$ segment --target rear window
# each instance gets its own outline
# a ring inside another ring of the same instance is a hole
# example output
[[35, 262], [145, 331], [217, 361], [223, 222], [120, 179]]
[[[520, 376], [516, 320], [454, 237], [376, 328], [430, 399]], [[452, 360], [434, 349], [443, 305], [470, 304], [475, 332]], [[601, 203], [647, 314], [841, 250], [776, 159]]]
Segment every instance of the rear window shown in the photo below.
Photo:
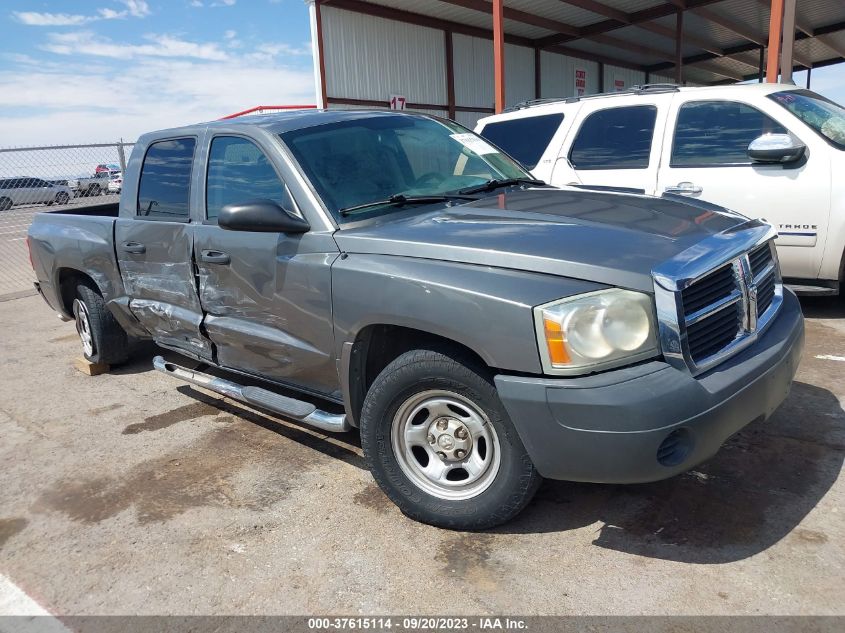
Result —
[[479, 134], [503, 150], [529, 170], [536, 166], [564, 118], [562, 113], [550, 114], [488, 123]]
[[162, 219], [183, 220], [189, 218], [190, 187], [191, 173], [195, 144], [195, 138], [180, 138], [153, 143], [147, 150], [141, 172], [138, 195], [137, 212], [139, 216]]
[[643, 169], [648, 168], [657, 111], [655, 106], [632, 106], [600, 110], [589, 115], [582, 125], [573, 143], [569, 158], [575, 169], [603, 170], [608, 169]]

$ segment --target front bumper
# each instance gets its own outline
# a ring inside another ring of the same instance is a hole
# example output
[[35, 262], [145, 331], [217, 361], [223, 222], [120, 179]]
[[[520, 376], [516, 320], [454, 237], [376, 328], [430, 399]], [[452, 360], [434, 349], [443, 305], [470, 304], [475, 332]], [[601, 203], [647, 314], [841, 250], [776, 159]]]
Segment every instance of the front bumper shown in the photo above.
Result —
[[768, 418], [786, 397], [802, 354], [804, 336], [803, 318], [797, 298], [786, 289], [780, 312], [762, 336], [748, 348], [698, 377], [658, 361], [574, 379], [548, 379], [499, 375], [495, 379], [499, 395], [539, 473], [546, 478], [611, 483], [633, 483], [660, 480], [690, 469], [715, 454], [729, 437], [754, 420]]

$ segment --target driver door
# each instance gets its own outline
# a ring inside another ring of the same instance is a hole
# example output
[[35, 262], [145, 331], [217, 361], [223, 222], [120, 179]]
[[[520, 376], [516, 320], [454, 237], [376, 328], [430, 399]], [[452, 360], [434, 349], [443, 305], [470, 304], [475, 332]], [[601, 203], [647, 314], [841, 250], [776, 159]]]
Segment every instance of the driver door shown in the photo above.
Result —
[[332, 396], [339, 396], [334, 354], [334, 341], [331, 313], [331, 265], [340, 254], [330, 231], [313, 230], [294, 234], [224, 230], [217, 225], [217, 217], [223, 205], [267, 198], [297, 215], [301, 214], [282, 176], [284, 165], [273, 165], [268, 156], [277, 156], [278, 152], [266, 152], [252, 140], [233, 134], [218, 134], [210, 139], [205, 190], [205, 221], [195, 229], [194, 251], [198, 269], [200, 298], [205, 317], [203, 328], [214, 345], [219, 365]]

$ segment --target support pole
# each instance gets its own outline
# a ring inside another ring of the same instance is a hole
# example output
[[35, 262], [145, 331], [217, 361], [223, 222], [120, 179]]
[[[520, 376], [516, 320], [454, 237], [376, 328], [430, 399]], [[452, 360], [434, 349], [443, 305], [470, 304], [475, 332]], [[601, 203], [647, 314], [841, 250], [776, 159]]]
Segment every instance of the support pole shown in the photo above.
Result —
[[683, 9], [679, 8], [676, 13], [675, 47], [675, 80], [678, 85], [683, 85], [683, 56], [682, 52], [683, 38]]
[[603, 62], [598, 62], [598, 81], [599, 87], [598, 92], [603, 94], [606, 90], [605, 85], [605, 66]]
[[542, 99], [542, 88], [541, 49], [538, 47], [534, 47], [534, 72], [535, 94], [535, 99]]
[[494, 59], [494, 80], [495, 102], [495, 112], [500, 113], [504, 110], [505, 104], [505, 82], [504, 35], [503, 10], [504, 0], [493, 0], [492, 6], [493, 10], [493, 37]]
[[806, 89], [809, 90], [811, 86], [811, 75], [812, 67], [811, 67], [807, 69], [806, 85]]
[[762, 46], [760, 46], [759, 51], [759, 66], [758, 83], [762, 83], [764, 81], [765, 71], [765, 48]]
[[783, 29], [783, 0], [771, 0], [768, 53], [766, 80], [767, 83], [777, 83], [778, 79], [778, 64], [780, 55], [781, 37]]
[[781, 83], [793, 83], [792, 76], [792, 71], [794, 62], [793, 58], [796, 22], [796, 0], [782, 0], [784, 4], [783, 29], [781, 60]]

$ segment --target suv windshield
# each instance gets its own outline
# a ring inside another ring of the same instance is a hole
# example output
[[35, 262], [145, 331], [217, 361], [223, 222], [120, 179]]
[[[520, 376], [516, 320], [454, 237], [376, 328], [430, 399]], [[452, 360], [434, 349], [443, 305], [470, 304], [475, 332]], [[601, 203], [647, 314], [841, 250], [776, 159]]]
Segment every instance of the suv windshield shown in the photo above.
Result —
[[785, 108], [812, 128], [823, 137], [832, 145], [841, 150], [845, 150], [845, 108], [828, 99], [808, 90], [790, 90], [771, 94], [767, 96]]
[[[485, 184], [492, 180], [532, 180], [530, 174], [486, 141], [457, 124], [420, 115], [373, 113], [356, 118], [287, 132], [280, 135], [336, 218], [341, 219], [341, 211], [365, 206], [366, 210], [355, 217], [369, 217], [408, 208], [408, 204], [421, 204], [437, 202], [430, 197], [454, 195], [461, 198], [460, 190]], [[391, 201], [406, 199], [401, 205]]]

